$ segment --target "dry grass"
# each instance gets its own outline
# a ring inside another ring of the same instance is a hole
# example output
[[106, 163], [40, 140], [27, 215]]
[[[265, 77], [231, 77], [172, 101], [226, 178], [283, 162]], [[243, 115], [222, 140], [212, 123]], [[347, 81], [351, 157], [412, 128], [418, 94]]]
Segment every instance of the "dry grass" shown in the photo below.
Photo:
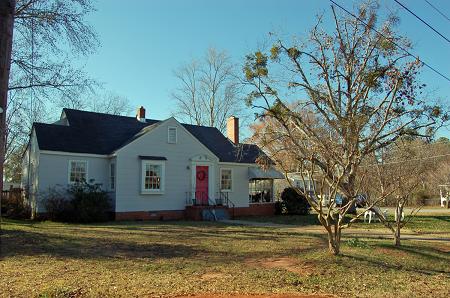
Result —
[[224, 297], [235, 294], [286, 294], [331, 294], [343, 297], [354, 296], [447, 297], [450, 278], [448, 242], [435, 243], [404, 241], [404, 246], [399, 249], [392, 247], [389, 240], [367, 240], [364, 246], [356, 247], [344, 244], [341, 257], [332, 257], [326, 251], [326, 242], [323, 236], [276, 228], [244, 227], [195, 222], [153, 223], [149, 222], [117, 223], [90, 225], [79, 225], [45, 222], [39, 223], [15, 221], [7, 221], [2, 224], [0, 275], [1, 282], [0, 297], [131, 297], [166, 297], [186, 295], [202, 295], [208, 297], [220, 294]]

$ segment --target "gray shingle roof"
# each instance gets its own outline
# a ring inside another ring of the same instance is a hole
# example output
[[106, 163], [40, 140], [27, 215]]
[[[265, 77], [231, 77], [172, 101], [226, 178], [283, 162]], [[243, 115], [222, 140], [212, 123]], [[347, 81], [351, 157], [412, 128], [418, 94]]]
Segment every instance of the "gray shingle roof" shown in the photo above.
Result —
[[[147, 119], [145, 123], [140, 122], [133, 117], [121, 116], [70, 109], [63, 109], [70, 126], [55, 124], [34, 123], [38, 143], [41, 150], [59, 151], [77, 153], [102, 154], [110, 154], [128, 143], [135, 138], [138, 137], [151, 126], [162, 121]], [[216, 128], [186, 124], [182, 124], [188, 131], [218, 157], [221, 162], [254, 163], [257, 157], [263, 154], [258, 146], [249, 144], [240, 144], [237, 146], [231, 142]]]

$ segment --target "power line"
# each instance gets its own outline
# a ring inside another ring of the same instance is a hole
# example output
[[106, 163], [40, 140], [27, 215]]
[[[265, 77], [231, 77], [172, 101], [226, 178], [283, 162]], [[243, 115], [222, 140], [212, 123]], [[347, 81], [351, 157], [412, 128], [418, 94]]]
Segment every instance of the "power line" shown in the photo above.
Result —
[[363, 168], [367, 167], [380, 165], [381, 166], [393, 164], [404, 163], [416, 161], [426, 160], [431, 159], [445, 157], [450, 156], [450, 153], [447, 154], [437, 155], [426, 157], [411, 159], [396, 161], [389, 162], [377, 164], [377, 163], [366, 165], [360, 166]]
[[[391, 38], [391, 42], [398, 48], [402, 50], [409, 55], [415, 58], [423, 63], [423, 65], [427, 67], [434, 72], [445, 79], [450, 82], [450, 78], [443, 74], [439, 71], [421, 59], [417, 56], [409, 52], [408, 50], [401, 46], [392, 39]], [[332, 3], [344, 11], [352, 16], [357, 20], [380, 35], [386, 37], [382, 33], [371, 26], [369, 26], [366, 22], [362, 20], [354, 14], [332, 0], [328, 0]]]
[[438, 155], [433, 156], [420, 158], [404, 160], [400, 161], [390, 162], [388, 162], [380, 165], [387, 165], [392, 164], [403, 163], [415, 161], [427, 160], [430, 159], [439, 158], [443, 157], [450, 156], [450, 153], [446, 154]]
[[448, 17], [442, 12], [428, 1], [427, 0], [423, 0], [427, 3], [435, 10], [446, 19], [449, 21], [450, 21], [450, 18]]
[[435, 141], [437, 142], [429, 143], [428, 143], [417, 145], [402, 148], [399, 146], [396, 147], [398, 148], [390, 149], [389, 152], [394, 152], [406, 149], [415, 149], [429, 146], [440, 145], [445, 145], [447, 144], [446, 141]]
[[414, 16], [431, 29], [436, 33], [443, 38], [449, 43], [450, 43], [450, 40], [442, 34], [429, 24], [421, 18], [416, 14], [409, 9], [409, 8], [404, 5], [399, 1], [398, 0], [394, 0], [394, 1], [410, 13]]

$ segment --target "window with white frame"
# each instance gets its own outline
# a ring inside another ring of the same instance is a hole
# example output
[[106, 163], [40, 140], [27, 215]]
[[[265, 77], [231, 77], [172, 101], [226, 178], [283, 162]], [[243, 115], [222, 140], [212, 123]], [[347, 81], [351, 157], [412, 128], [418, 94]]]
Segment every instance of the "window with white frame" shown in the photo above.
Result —
[[221, 191], [232, 191], [232, 170], [230, 169], [221, 169]]
[[141, 188], [143, 193], [161, 193], [164, 191], [165, 175], [165, 163], [162, 161], [157, 161], [144, 160], [142, 163], [142, 177]]
[[115, 189], [115, 179], [116, 173], [115, 175], [116, 169], [115, 163], [111, 163], [110, 166], [110, 189], [113, 190]]
[[69, 183], [86, 182], [87, 180], [87, 161], [70, 161], [69, 164]]
[[251, 179], [249, 182], [249, 203], [260, 203], [273, 202], [273, 179]]
[[175, 127], [168, 127], [168, 143], [175, 144], [177, 143], [177, 128]]

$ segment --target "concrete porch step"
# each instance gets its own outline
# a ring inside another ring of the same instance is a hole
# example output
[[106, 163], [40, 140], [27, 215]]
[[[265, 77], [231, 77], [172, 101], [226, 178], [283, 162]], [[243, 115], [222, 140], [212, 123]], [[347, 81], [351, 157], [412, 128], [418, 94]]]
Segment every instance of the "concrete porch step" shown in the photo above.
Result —
[[202, 210], [202, 219], [205, 220], [210, 221], [221, 220], [225, 220], [230, 218], [229, 213], [227, 208], [222, 208], [224, 207], [219, 208], [215, 207], [209, 207], [211, 208], [206, 208]]

